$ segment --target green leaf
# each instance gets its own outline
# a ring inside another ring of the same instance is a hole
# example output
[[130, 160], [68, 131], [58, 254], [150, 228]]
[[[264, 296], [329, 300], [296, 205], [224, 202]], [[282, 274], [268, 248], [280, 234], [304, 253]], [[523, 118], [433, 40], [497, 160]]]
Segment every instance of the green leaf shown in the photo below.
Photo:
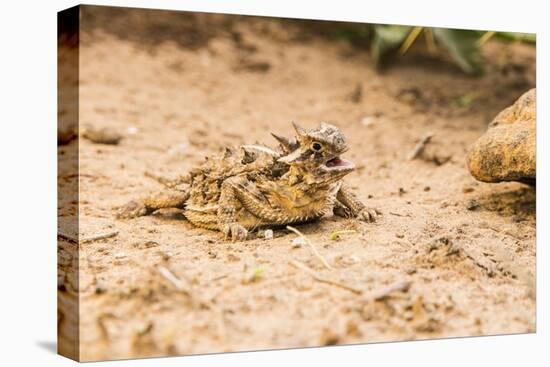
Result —
[[503, 40], [508, 41], [517, 41], [531, 43], [536, 43], [536, 34], [528, 33], [506, 32], [497, 32], [496, 36]]
[[438, 42], [448, 51], [453, 61], [466, 73], [476, 75], [483, 73], [482, 62], [482, 58], [478, 42], [479, 34], [475, 31], [438, 28], [433, 28], [433, 33]]
[[374, 25], [374, 36], [371, 45], [371, 55], [376, 65], [380, 66], [386, 56], [392, 51], [398, 48], [403, 42], [413, 27], [408, 26], [392, 25]]

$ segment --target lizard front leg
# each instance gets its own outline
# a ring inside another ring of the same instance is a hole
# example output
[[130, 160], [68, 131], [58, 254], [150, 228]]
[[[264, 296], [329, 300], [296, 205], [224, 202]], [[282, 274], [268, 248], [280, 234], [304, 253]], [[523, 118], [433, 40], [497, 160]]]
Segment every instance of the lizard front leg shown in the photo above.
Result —
[[183, 208], [189, 196], [189, 192], [174, 191], [171, 190], [165, 191], [158, 192], [140, 200], [134, 200], [123, 206], [119, 210], [116, 217], [123, 219], [129, 219], [150, 214], [159, 209], [170, 208]]
[[369, 222], [374, 222], [379, 214], [382, 214], [376, 209], [367, 208], [361, 201], [359, 201], [356, 197], [348, 188], [342, 186], [338, 192], [336, 197], [337, 201], [337, 205], [335, 205], [334, 214], [346, 217], [352, 216], [353, 217], [359, 217], [359, 219]]
[[218, 212], [217, 212], [219, 228], [224, 235], [226, 240], [230, 235], [232, 241], [239, 240], [245, 240], [248, 233], [247, 229], [236, 221], [237, 211], [242, 206], [237, 196], [236, 190], [231, 179], [228, 179], [222, 183], [218, 205]]
[[351, 209], [340, 202], [341, 201], [336, 200], [334, 204], [333, 210], [333, 214], [344, 218], [353, 218], [354, 214]]

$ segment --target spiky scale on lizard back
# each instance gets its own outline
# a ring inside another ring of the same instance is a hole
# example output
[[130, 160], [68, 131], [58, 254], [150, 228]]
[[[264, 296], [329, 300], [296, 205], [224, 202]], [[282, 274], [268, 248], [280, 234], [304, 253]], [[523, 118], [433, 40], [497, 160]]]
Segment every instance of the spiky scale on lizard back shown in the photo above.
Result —
[[335, 214], [347, 217], [356, 216], [368, 221], [373, 220], [377, 212], [366, 208], [342, 183], [342, 178], [354, 170], [354, 164], [339, 157], [349, 149], [345, 137], [337, 127], [322, 122], [319, 127], [308, 131], [295, 124], [296, 137], [290, 139], [273, 134], [279, 143], [278, 150], [257, 144], [225, 149], [218, 155], [208, 158], [188, 174], [189, 189], [175, 197], [159, 196], [162, 200], [146, 198], [142, 207], [135, 203], [127, 208], [126, 217], [146, 214], [169, 205], [183, 208], [186, 219], [197, 226], [221, 231], [233, 239], [244, 239], [248, 231], [259, 227], [289, 224], [314, 220], [333, 210]]
[[262, 151], [252, 146], [245, 146], [238, 148], [226, 148], [218, 155], [211, 157], [206, 157], [204, 162], [199, 166], [190, 172], [190, 197], [189, 204], [195, 206], [217, 204], [220, 194], [221, 187], [224, 181], [232, 177], [244, 175], [250, 180], [254, 180], [256, 176], [261, 175], [269, 176], [275, 173], [274, 167], [282, 165], [276, 161], [280, 154], [275, 151], [265, 147], [257, 146], [259, 148], [265, 148], [267, 151]]

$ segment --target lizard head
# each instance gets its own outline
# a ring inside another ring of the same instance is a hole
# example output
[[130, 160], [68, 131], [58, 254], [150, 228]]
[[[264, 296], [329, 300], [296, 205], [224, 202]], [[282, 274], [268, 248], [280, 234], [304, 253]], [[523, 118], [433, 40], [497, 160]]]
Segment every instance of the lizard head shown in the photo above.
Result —
[[340, 130], [336, 127], [327, 123], [321, 122], [320, 126], [315, 129], [307, 131], [293, 122], [297, 137], [293, 139], [287, 139], [273, 134], [280, 143], [284, 154], [278, 161], [286, 163], [300, 172], [307, 180], [309, 184], [326, 184], [338, 181], [343, 177], [354, 170], [355, 166], [351, 161], [339, 157], [350, 148], [349, 147], [344, 136]]

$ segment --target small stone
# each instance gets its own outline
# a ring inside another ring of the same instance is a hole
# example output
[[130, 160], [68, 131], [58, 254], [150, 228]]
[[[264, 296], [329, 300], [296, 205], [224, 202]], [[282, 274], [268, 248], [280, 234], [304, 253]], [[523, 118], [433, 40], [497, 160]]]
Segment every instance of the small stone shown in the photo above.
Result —
[[274, 238], [274, 234], [273, 230], [269, 229], [268, 229], [264, 231], [264, 237], [266, 240], [270, 240]]
[[74, 125], [62, 126], [60, 125], [58, 129], [57, 140], [57, 144], [60, 145], [65, 145], [69, 143], [71, 141], [77, 138], [77, 135], [76, 130], [77, 130]]
[[123, 137], [117, 131], [109, 127], [97, 128], [90, 127], [85, 129], [83, 133], [83, 137], [97, 144], [117, 145]]
[[361, 124], [364, 126], [370, 126], [374, 124], [375, 123], [375, 119], [371, 116], [366, 116], [361, 119]]
[[426, 192], [430, 191], [431, 189], [431, 187], [429, 186], [425, 186], [423, 190]]
[[99, 295], [107, 292], [107, 288], [106, 288], [105, 284], [101, 283], [97, 283], [96, 286], [95, 290], [95, 294]]
[[159, 251], [160, 254], [163, 260], [166, 261], [170, 260], [174, 255], [171, 251]]
[[301, 237], [295, 237], [291, 242], [291, 243], [293, 246], [293, 248], [299, 248], [305, 245], [307, 245], [306, 244], [305, 240]]
[[65, 274], [59, 274], [57, 280], [57, 289], [60, 291], [66, 291], [65, 280]]
[[321, 332], [320, 338], [319, 340], [319, 344], [324, 346], [333, 345], [337, 344], [339, 342], [339, 338], [333, 331], [328, 328], [325, 327]]
[[240, 261], [240, 258], [239, 257], [235, 255], [230, 253], [230, 254], [227, 255], [227, 260], [230, 262], [236, 262]]
[[464, 192], [462, 193], [470, 193], [474, 191], [474, 188], [469, 186], [465, 187], [464, 187], [462, 191]]
[[480, 208], [480, 204], [475, 200], [469, 200], [466, 205], [466, 209], [471, 211], [478, 210]]
[[131, 126], [127, 128], [127, 134], [130, 135], [134, 135], [138, 133], [139, 132], [138, 128], [135, 127], [135, 126]]

